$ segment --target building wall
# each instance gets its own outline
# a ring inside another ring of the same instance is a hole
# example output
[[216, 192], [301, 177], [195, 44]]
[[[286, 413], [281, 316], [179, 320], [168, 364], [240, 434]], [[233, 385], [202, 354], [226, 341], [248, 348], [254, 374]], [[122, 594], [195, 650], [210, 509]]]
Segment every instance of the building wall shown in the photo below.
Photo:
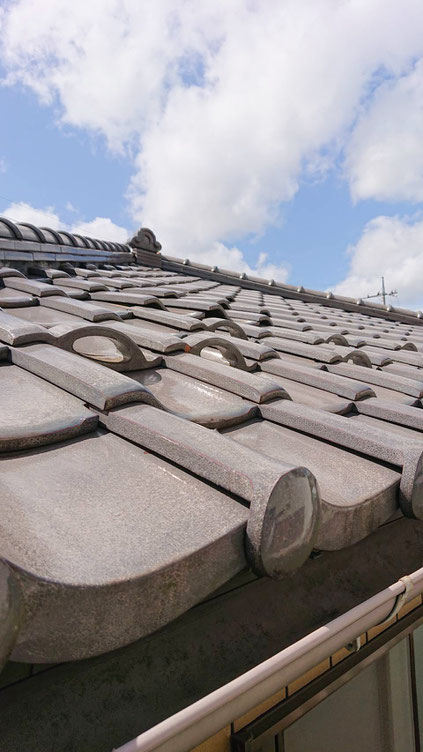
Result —
[[[231, 735], [235, 732], [239, 731], [271, 709], [290, 698], [302, 689], [327, 672], [334, 666], [345, 660], [352, 653], [347, 648], [343, 648], [330, 656], [286, 687], [281, 687], [280, 691], [242, 717], [237, 719], [190, 752], [231, 752]], [[384, 624], [373, 627], [367, 632], [361, 635], [360, 640], [362, 645], [372, 641], [383, 632], [389, 633], [390, 628], [409, 614], [422, 606], [422, 596], [418, 596], [403, 607], [395, 618]]]

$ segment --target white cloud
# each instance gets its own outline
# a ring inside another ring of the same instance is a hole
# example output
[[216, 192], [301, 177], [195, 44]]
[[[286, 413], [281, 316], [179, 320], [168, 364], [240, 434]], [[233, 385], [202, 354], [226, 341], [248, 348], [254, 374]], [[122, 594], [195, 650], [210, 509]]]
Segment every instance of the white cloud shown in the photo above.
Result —
[[45, 226], [55, 230], [65, 230], [87, 236], [121, 243], [126, 243], [129, 235], [128, 230], [113, 223], [110, 218], [98, 217], [88, 222], [80, 222], [69, 225], [60, 218], [53, 207], [48, 207], [41, 209], [35, 208], [24, 202], [10, 204], [7, 208], [0, 212], [1, 215], [18, 222], [28, 222], [38, 226]]
[[126, 243], [129, 235], [128, 230], [113, 223], [110, 218], [98, 217], [88, 222], [79, 222], [71, 226], [71, 231], [79, 234], [104, 240], [114, 241], [120, 243]]
[[38, 226], [46, 226], [55, 230], [66, 228], [59, 218], [53, 207], [47, 207], [43, 209], [35, 208], [24, 202], [16, 202], [11, 204], [0, 213], [13, 221], [22, 222], [28, 222]]
[[268, 261], [268, 254], [264, 253], [260, 253], [256, 262], [253, 266], [249, 265], [245, 260], [242, 251], [236, 247], [229, 247], [219, 242], [215, 242], [209, 247], [208, 251], [203, 254], [189, 254], [184, 257], [199, 260], [199, 256], [206, 263], [213, 264], [222, 269], [233, 270], [269, 279], [273, 279], [279, 282], [286, 282], [290, 270], [283, 264], [274, 264]]
[[[412, 196], [420, 201], [423, 140], [419, 140], [422, 69], [415, 61], [423, 57], [423, 17], [420, 0], [301, 0], [224, 0], [179, 0], [13, 0], [2, 13], [2, 58], [9, 84], [21, 83], [35, 91], [43, 102], [55, 106], [61, 121], [103, 135], [111, 149], [128, 153], [135, 167], [128, 194], [134, 224], [152, 226], [167, 252], [242, 269], [246, 259], [233, 244], [249, 234], [259, 233], [279, 219], [281, 203], [294, 197], [303, 176], [323, 176], [347, 149], [347, 171], [355, 197]], [[397, 136], [405, 133], [399, 157]], [[283, 264], [274, 274], [286, 274]], [[412, 123], [406, 124], [409, 111]]]
[[4, 158], [0, 158], [0, 173], [6, 173], [8, 168], [7, 162]]
[[390, 80], [380, 86], [371, 103], [358, 122], [348, 147], [347, 164], [353, 199], [403, 200], [414, 202], [423, 202], [423, 61], [419, 61], [410, 72], [397, 80]]
[[390, 303], [411, 308], [423, 308], [423, 216], [420, 214], [413, 217], [396, 217], [378, 216], [367, 224], [361, 237], [355, 246], [350, 249], [351, 258], [349, 271], [345, 279], [332, 289], [334, 293], [350, 296], [363, 296], [377, 293], [381, 286], [381, 275], [385, 277], [387, 292], [396, 287], [398, 294], [397, 302], [392, 298], [388, 299]]
[[[99, 239], [122, 243], [126, 243], [130, 235], [127, 229], [112, 222], [110, 218], [98, 217], [90, 221], [84, 222], [80, 221], [72, 224], [68, 224], [60, 218], [53, 207], [35, 208], [24, 202], [11, 204], [0, 212], [1, 215], [18, 222], [28, 222], [38, 226], [46, 226], [56, 230], [64, 230]], [[288, 275], [288, 269], [283, 265], [279, 265], [268, 262], [268, 254], [260, 253], [256, 264], [252, 267], [246, 263], [241, 250], [235, 247], [230, 248], [221, 243], [216, 242], [211, 246], [210, 255], [213, 259], [213, 263], [222, 267], [284, 282]], [[76, 208], [67, 204], [66, 208], [74, 212], [79, 212]], [[195, 254], [190, 257], [195, 258]]]

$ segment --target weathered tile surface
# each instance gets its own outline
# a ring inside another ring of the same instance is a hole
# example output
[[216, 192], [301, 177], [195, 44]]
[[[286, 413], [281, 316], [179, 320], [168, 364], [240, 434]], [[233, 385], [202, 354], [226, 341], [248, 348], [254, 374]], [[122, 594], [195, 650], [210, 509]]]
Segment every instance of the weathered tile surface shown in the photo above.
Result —
[[146, 401], [152, 404], [158, 404], [149, 390], [125, 375], [109, 369], [98, 363], [50, 345], [37, 344], [19, 348], [14, 348], [11, 352], [12, 362], [26, 370], [33, 373], [78, 397], [94, 407], [101, 409], [109, 409], [114, 406], [133, 401]]
[[14, 365], [5, 363], [0, 368], [0, 452], [11, 451], [59, 441], [93, 430], [98, 422], [96, 414], [88, 410], [81, 401], [44, 380]]
[[243, 540], [247, 511], [242, 505], [187, 473], [112, 434], [99, 432], [76, 441], [0, 458], [3, 487], [2, 506], [1, 551], [15, 575], [30, 609], [27, 622], [19, 633], [13, 653], [14, 659], [35, 662], [69, 660], [100, 653], [130, 642], [156, 629], [188, 608], [244, 567]]
[[54, 235], [46, 244], [38, 243], [36, 251], [17, 239], [14, 259], [3, 250], [0, 272], [0, 506], [2, 525], [0, 545], [0, 605], [4, 626], [2, 663], [12, 648], [15, 660], [55, 661], [83, 657], [118, 647], [153, 631], [200, 601], [245, 566], [277, 578], [303, 563], [312, 546], [327, 550], [343, 549], [371, 534], [396, 513], [423, 518], [422, 462], [423, 452], [423, 326], [416, 314], [262, 280], [150, 253], [152, 262], [136, 265], [125, 244], [54, 245]]

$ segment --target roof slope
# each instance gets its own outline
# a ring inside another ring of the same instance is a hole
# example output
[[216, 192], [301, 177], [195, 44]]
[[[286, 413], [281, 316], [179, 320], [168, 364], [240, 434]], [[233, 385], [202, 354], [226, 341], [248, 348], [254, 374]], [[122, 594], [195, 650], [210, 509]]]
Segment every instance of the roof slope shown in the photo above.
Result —
[[15, 239], [17, 260], [5, 258], [0, 273], [0, 458], [1, 464], [0, 611], [3, 615], [3, 659], [45, 662], [76, 659], [107, 651], [142, 637], [178, 616], [249, 565], [258, 574], [279, 578], [301, 565], [314, 548], [329, 551], [349, 547], [400, 513], [422, 518], [421, 463], [423, 419], [423, 330], [419, 319], [408, 312], [388, 311], [264, 282], [160, 256], [153, 233], [131, 244], [148, 265], [136, 264], [128, 246], [112, 250], [114, 264], [104, 263], [103, 250], [74, 246], [72, 265], [61, 246], [52, 244], [47, 260], [36, 259], [24, 240]]

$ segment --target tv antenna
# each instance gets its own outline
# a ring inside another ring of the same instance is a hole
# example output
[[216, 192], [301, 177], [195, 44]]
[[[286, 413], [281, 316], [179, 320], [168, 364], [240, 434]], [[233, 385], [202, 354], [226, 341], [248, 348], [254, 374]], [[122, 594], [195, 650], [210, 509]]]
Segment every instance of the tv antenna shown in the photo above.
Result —
[[383, 304], [386, 305], [386, 298], [392, 296], [397, 296], [398, 293], [397, 290], [392, 290], [388, 293], [387, 293], [385, 288], [384, 277], [382, 276], [381, 278], [382, 282], [382, 286], [380, 291], [376, 294], [371, 295], [363, 296], [363, 299], [376, 298], [377, 298], [381, 297], [383, 301]]

